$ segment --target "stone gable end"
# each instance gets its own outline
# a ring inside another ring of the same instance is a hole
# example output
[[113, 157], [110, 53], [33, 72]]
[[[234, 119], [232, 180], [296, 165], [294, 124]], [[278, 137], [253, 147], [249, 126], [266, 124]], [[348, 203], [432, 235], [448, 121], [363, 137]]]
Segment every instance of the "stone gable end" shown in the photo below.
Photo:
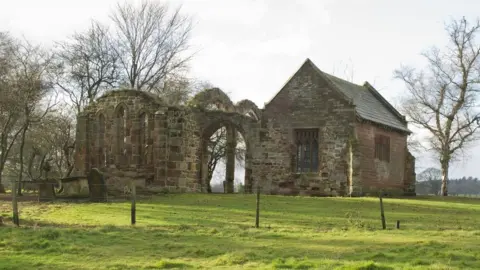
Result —
[[[275, 97], [266, 107], [264, 114], [269, 127], [269, 139], [265, 140], [262, 146], [269, 156], [266, 164], [279, 164], [283, 169], [271, 171], [267, 177], [269, 186], [277, 188], [272, 193], [290, 194], [295, 193], [325, 195], [336, 195], [345, 194], [348, 183], [348, 159], [349, 139], [353, 133], [355, 117], [354, 106], [348, 102], [344, 96], [336, 90], [307, 62], [300, 69], [287, 83]], [[313, 129], [318, 131], [318, 157], [319, 165], [317, 171], [306, 173], [297, 173], [295, 157], [297, 152], [295, 138], [296, 131], [301, 129]]]

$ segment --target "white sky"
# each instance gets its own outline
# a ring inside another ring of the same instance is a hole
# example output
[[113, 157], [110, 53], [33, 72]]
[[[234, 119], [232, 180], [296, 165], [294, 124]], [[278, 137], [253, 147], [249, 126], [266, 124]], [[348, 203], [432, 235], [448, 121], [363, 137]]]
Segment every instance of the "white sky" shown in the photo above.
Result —
[[[244, 98], [252, 99], [260, 108], [273, 96], [308, 57], [323, 71], [344, 77], [343, 67], [347, 64], [353, 66], [355, 83], [362, 83], [367, 79], [390, 101], [394, 103], [404, 90], [402, 82], [392, 80], [392, 72], [402, 64], [419, 66], [423, 63], [419, 53], [435, 44], [441, 47], [446, 41], [443, 22], [466, 15], [468, 19], [476, 18], [480, 9], [480, 0], [435, 1], [417, 0], [390, 1], [374, 0], [324, 0], [245, 0], [241, 1], [225, 0], [171, 0], [172, 5], [183, 4], [183, 11], [193, 15], [196, 21], [192, 42], [193, 48], [199, 51], [192, 63], [192, 76], [209, 81], [231, 95], [234, 102]], [[61, 40], [75, 31], [82, 31], [87, 27], [91, 18], [103, 21], [108, 20], [108, 14], [117, 1], [111, 0], [0, 0], [0, 31], [8, 31], [15, 35], [24, 35], [28, 38], [49, 45], [55, 40]], [[452, 177], [467, 175], [480, 177], [480, 173], [474, 167], [480, 160], [479, 147], [470, 150], [464, 161], [454, 165]], [[424, 167], [432, 161], [426, 154], [416, 156], [420, 167]]]

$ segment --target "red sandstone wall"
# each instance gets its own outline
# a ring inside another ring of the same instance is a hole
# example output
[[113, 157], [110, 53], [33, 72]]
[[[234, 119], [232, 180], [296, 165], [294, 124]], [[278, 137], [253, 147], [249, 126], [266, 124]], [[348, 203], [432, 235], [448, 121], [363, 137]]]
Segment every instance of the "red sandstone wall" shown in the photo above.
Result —
[[[381, 189], [403, 192], [404, 186], [404, 180], [407, 136], [394, 131], [388, 131], [369, 123], [356, 123], [357, 144], [360, 161], [360, 185], [363, 193], [368, 193], [371, 191], [377, 191]], [[375, 158], [375, 134], [385, 135], [390, 137], [390, 162], [381, 161]]]

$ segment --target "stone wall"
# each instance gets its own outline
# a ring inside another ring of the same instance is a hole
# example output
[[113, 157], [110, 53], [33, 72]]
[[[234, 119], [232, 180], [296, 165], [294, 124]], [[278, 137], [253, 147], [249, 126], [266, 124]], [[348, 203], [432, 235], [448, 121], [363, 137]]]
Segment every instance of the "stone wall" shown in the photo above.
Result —
[[[168, 106], [159, 99], [144, 92], [132, 90], [119, 90], [109, 92], [87, 107], [83, 113], [78, 116], [75, 167], [73, 175], [86, 176], [92, 168], [99, 168], [105, 175], [107, 188], [120, 190], [134, 182], [137, 186], [154, 190], [167, 190], [198, 192], [207, 190], [202, 178], [202, 152], [205, 141], [215, 130], [223, 126], [230, 126], [242, 133], [247, 143], [248, 152], [252, 149], [249, 143], [255, 144], [259, 111], [251, 101], [242, 101], [238, 107], [231, 102], [219, 109], [207, 110], [207, 104], [225, 102], [226, 95], [217, 88], [199, 93], [195, 100], [199, 103], [180, 107]], [[252, 182], [250, 160], [253, 155], [249, 152], [247, 156], [247, 182]], [[253, 113], [254, 117], [247, 115]]]
[[[202, 91], [186, 106], [169, 106], [160, 99], [141, 91], [131, 90], [112, 91], [99, 98], [79, 115], [77, 123], [75, 167], [74, 175], [86, 176], [92, 168], [99, 168], [105, 175], [107, 188], [122, 190], [133, 181], [138, 186], [152, 190], [170, 190], [190, 192], [206, 192], [206, 140], [218, 129], [223, 127], [240, 132], [244, 138], [247, 147], [245, 165], [245, 189], [250, 192], [258, 183], [264, 193], [274, 194], [331, 195], [365, 194], [381, 189], [412, 192], [415, 182], [414, 159], [406, 149], [406, 135], [391, 131], [366, 123], [360, 123], [355, 114], [355, 109], [350, 100], [337, 91], [310, 65], [304, 65], [262, 111], [253, 102], [246, 100], [233, 104], [225, 93], [216, 88]], [[311, 172], [296, 172], [296, 129], [313, 129], [318, 131], [318, 170]], [[380, 162], [373, 158], [374, 144], [373, 136], [377, 133], [385, 134], [391, 137], [391, 163]], [[226, 180], [233, 183], [233, 171], [231, 162], [227, 167]]]
[[[348, 160], [349, 139], [353, 133], [355, 117], [354, 106], [335, 90], [322, 78], [316, 75], [316, 71], [310, 65], [304, 65], [265, 108], [263, 121], [264, 133], [261, 139], [261, 151], [264, 158], [257, 159], [254, 168], [254, 177], [263, 179], [265, 183], [265, 189], [272, 193], [289, 194], [337, 195], [345, 195], [348, 179], [349, 158]], [[306, 129], [318, 129], [319, 143], [318, 159], [319, 163], [319, 171], [311, 173], [296, 173], [295, 156], [296, 151], [294, 133], [295, 129]]]
[[406, 155], [406, 160], [404, 178], [405, 190], [404, 195], [414, 196], [416, 195], [415, 186], [416, 188], [416, 183], [415, 162], [415, 158], [406, 148], [407, 157]]
[[[123, 190], [124, 185], [129, 185], [132, 180], [136, 182], [143, 187], [151, 183], [154, 176], [153, 163], [153, 149], [154, 123], [155, 112], [161, 108], [165, 107], [161, 100], [145, 92], [126, 90], [109, 91], [86, 108], [77, 118], [77, 137], [74, 175], [86, 176], [91, 168], [98, 168], [105, 174], [107, 185], [114, 188]], [[124, 121], [120, 120], [119, 115], [123, 117]]]
[[[152, 167], [151, 161], [153, 152], [147, 148], [152, 146], [153, 140], [147, 139], [143, 144], [140, 140], [143, 131], [149, 139], [153, 137], [153, 125], [149, 125], [147, 130], [141, 131], [141, 115], [148, 114], [148, 123], [151, 123], [156, 111], [163, 106], [160, 100], [144, 92], [128, 90], [119, 90], [117, 91], [112, 91], [99, 98], [78, 116], [77, 127], [76, 162], [76, 173], [80, 175], [86, 175], [89, 170], [94, 167], [101, 168], [111, 168], [124, 169], [129, 167], [136, 168], [143, 168]], [[125, 123], [120, 123], [118, 119], [119, 110], [124, 110]]]

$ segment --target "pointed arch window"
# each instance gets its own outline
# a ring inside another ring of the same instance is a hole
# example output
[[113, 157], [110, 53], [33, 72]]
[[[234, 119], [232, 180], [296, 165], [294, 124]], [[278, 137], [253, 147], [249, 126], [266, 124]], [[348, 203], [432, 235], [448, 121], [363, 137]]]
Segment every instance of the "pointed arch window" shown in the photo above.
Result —
[[98, 126], [97, 135], [97, 145], [98, 153], [97, 158], [99, 167], [107, 165], [106, 164], [106, 160], [105, 141], [105, 118], [104, 114], [100, 113], [98, 116], [98, 120], [97, 118], [98, 123], [97, 128]]
[[149, 123], [149, 115], [146, 113], [141, 113], [139, 117], [140, 126], [139, 141], [139, 147], [140, 163], [143, 164], [147, 164], [147, 155], [146, 157], [147, 151], [147, 146], [149, 139], [149, 128], [150, 130]]
[[126, 148], [125, 148], [127, 137], [127, 131], [126, 133], [127, 125], [127, 114], [126, 109], [124, 106], [120, 105], [117, 109], [116, 116], [116, 121], [117, 131], [116, 135], [117, 141], [117, 154], [121, 156], [125, 155]]

